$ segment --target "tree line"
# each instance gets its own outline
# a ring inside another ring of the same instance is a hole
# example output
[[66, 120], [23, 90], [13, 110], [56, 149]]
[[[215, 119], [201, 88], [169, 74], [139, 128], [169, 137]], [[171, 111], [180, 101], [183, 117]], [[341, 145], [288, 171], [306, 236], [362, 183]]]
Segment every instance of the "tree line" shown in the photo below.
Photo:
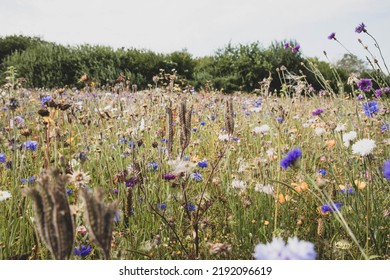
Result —
[[[273, 42], [269, 47], [265, 48], [258, 42], [235, 45], [229, 44], [209, 56], [199, 57], [194, 57], [186, 50], [176, 51], [168, 54], [158, 53], [146, 49], [124, 48], [114, 49], [108, 46], [90, 45], [67, 46], [45, 41], [38, 37], [31, 37], [19, 35], [0, 37], [0, 78], [4, 81], [6, 68], [13, 65], [17, 70], [19, 76], [25, 79], [27, 86], [40, 88], [71, 87], [81, 87], [80, 78], [86, 74], [98, 85], [109, 85], [114, 83], [120, 76], [142, 89], [153, 86], [153, 77], [164, 71], [169, 74], [173, 70], [178, 81], [183, 85], [197, 89], [201, 89], [207, 86], [217, 90], [222, 90], [227, 93], [240, 90], [250, 92], [256, 90], [264, 79], [270, 78], [270, 90], [280, 89], [283, 83], [278, 72], [281, 66], [297, 76], [303, 75], [309, 84], [318, 90], [322, 86], [315, 74], [304, 66], [309, 64], [314, 65], [321, 71], [324, 79], [331, 81], [330, 84], [336, 91], [338, 86], [335, 80], [334, 71], [346, 81], [349, 73], [361, 63], [354, 57], [345, 59], [353, 69], [348, 69], [342, 65], [333, 65], [315, 58], [306, 58], [299, 52], [293, 52], [285, 47], [286, 42]], [[288, 45], [297, 45], [296, 41], [289, 41]]]

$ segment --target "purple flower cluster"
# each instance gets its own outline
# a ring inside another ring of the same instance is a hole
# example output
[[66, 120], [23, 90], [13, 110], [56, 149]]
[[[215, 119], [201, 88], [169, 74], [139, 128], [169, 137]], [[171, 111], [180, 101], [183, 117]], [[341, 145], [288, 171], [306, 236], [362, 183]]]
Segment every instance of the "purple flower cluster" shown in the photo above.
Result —
[[172, 180], [176, 178], [176, 175], [175, 174], [171, 174], [167, 173], [169, 174], [163, 174], [162, 177], [164, 180]]
[[130, 178], [126, 180], [125, 179], [125, 183], [126, 187], [127, 187], [131, 188], [135, 186], [138, 180], [138, 178], [137, 177], [134, 177]]
[[359, 79], [358, 85], [357, 83], [359, 89], [363, 91], [363, 92], [367, 92], [367, 91], [371, 90], [372, 86], [372, 80], [370, 79], [364, 78], [360, 80]]
[[293, 165], [302, 157], [302, 153], [300, 149], [299, 148], [295, 148], [288, 153], [287, 156], [280, 161], [280, 166], [284, 169], [286, 169]]
[[313, 110], [311, 114], [314, 116], [319, 116], [320, 115], [325, 111], [323, 109], [319, 108], [315, 109], [314, 112]]
[[364, 28], [366, 27], [364, 23], [362, 23], [358, 25], [355, 29], [356, 34], [357, 33], [366, 32], [368, 31]]

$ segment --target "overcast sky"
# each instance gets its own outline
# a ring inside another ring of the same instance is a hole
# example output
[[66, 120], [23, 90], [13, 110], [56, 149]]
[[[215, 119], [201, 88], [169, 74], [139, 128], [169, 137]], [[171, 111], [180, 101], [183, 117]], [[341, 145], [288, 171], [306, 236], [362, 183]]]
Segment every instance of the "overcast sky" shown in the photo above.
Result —
[[390, 0], [328, 0], [324, 1], [310, 0], [226, 0], [222, 1], [210, 0], [108, 0], [0, 0], [0, 36], [19, 34], [41, 37], [45, 40], [65, 44], [75, 45], [87, 43], [107, 45], [116, 48], [120, 47], [149, 49], [158, 52], [166, 53], [178, 50], [186, 49], [195, 56], [211, 55], [218, 49], [226, 46], [229, 42], [233, 44], [259, 42], [266, 48], [274, 40], [296, 39], [300, 44], [304, 56], [316, 56], [324, 60], [323, 51], [325, 50], [333, 62], [346, 52], [337, 42], [328, 40], [327, 36], [332, 32], [336, 32], [336, 37], [351, 51], [363, 59], [366, 53], [356, 39], [361, 38], [376, 55], [377, 52], [372, 41], [366, 34], [358, 34], [353, 31], [359, 23], [364, 22], [368, 30], [378, 41], [385, 57], [390, 62]]

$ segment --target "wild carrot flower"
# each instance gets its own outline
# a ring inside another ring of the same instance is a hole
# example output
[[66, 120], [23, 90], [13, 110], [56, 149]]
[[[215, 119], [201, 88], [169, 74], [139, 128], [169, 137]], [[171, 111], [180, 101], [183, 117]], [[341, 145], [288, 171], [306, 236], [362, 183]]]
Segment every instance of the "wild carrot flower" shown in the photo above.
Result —
[[368, 31], [364, 28], [366, 27], [364, 23], [359, 24], [355, 29], [355, 32], [358, 33], [364, 32]]
[[388, 160], [384, 162], [383, 169], [383, 173], [384, 177], [388, 180], [390, 180], [390, 160]]
[[372, 86], [372, 81], [371, 79], [363, 78], [364, 79], [360, 79], [357, 85], [358, 85], [358, 88], [364, 92], [366, 92], [370, 90], [371, 90]]
[[79, 248], [75, 247], [74, 250], [75, 255], [83, 257], [87, 256], [90, 252], [91, 251], [91, 247], [89, 246], [86, 247], [85, 245], [81, 245]]
[[280, 161], [280, 165], [283, 169], [287, 169], [289, 167], [294, 166], [299, 159], [300, 158], [302, 157], [302, 153], [300, 149], [299, 148], [295, 148], [288, 153], [287, 156]]
[[8, 199], [12, 197], [11, 193], [7, 191], [0, 191], [0, 201], [2, 201]]
[[364, 103], [362, 106], [364, 110], [364, 112], [367, 116], [372, 117], [373, 114], [378, 112], [379, 110], [379, 109], [378, 105], [376, 101], [370, 101], [372, 102]]
[[368, 139], [363, 139], [358, 141], [353, 145], [352, 146], [352, 152], [353, 154], [357, 154], [361, 156], [365, 156], [371, 154], [376, 146], [376, 144], [374, 140]]
[[254, 254], [253, 255], [256, 260], [312, 260], [316, 259], [317, 254], [315, 251], [313, 243], [306, 241], [300, 240], [296, 237], [288, 238], [287, 244], [283, 239], [279, 237], [273, 237], [272, 242], [265, 244], [260, 244], [256, 245]]

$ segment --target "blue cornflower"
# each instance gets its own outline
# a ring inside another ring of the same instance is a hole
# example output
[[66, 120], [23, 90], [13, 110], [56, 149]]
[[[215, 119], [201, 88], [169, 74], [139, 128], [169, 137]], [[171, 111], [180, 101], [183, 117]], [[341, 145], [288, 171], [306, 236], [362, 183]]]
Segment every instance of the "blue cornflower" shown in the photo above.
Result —
[[199, 161], [197, 164], [199, 167], [204, 168], [208, 167], [208, 163], [207, 160], [201, 160], [203, 161]]
[[198, 128], [194, 127], [192, 130], [194, 131], [192, 132], [197, 132]]
[[236, 137], [233, 137], [232, 140], [237, 142], [241, 139], [240, 138]]
[[203, 121], [199, 123], [201, 124], [199, 125], [204, 126], [205, 124], [205, 122]]
[[215, 116], [211, 116], [211, 120], [214, 121], [215, 121], [216, 117]]
[[202, 180], [202, 175], [200, 173], [196, 172], [195, 172], [191, 174], [191, 178], [196, 181], [199, 182]]
[[390, 160], [388, 160], [384, 162], [383, 169], [383, 173], [384, 177], [388, 180], [390, 180]]
[[278, 123], [282, 123], [284, 119], [283, 117], [278, 117], [277, 119]]
[[291, 166], [295, 165], [298, 160], [302, 157], [302, 153], [300, 149], [299, 148], [295, 148], [288, 153], [287, 156], [280, 161], [280, 166], [284, 169], [286, 169]]
[[341, 190], [339, 190], [339, 193], [347, 195], [351, 195], [354, 194], [354, 188], [352, 187], [347, 187]]
[[364, 32], [368, 31], [364, 28], [366, 27], [364, 23], [359, 24], [355, 29], [355, 32], [358, 33]]
[[245, 116], [250, 116], [250, 113], [249, 112], [245, 112]]
[[6, 161], [6, 155], [4, 153], [0, 153], [0, 161], [1, 163], [5, 163]]
[[122, 145], [127, 143], [129, 141], [125, 138], [120, 138], [119, 141], [120, 144]]
[[325, 176], [327, 173], [328, 172], [324, 169], [319, 169], [317, 172], [323, 176]]
[[162, 143], [167, 143], [169, 141], [167, 139], [163, 138], [161, 140]]
[[162, 204], [157, 204], [157, 208], [163, 211], [165, 211], [167, 207], [168, 206], [164, 203], [160, 203]]
[[66, 192], [67, 195], [69, 196], [73, 194], [73, 190], [69, 189], [67, 189]]
[[332, 212], [336, 211], [336, 208], [339, 212], [340, 211], [342, 206], [343, 206], [343, 203], [341, 202], [335, 202], [333, 206], [333, 204], [325, 204], [321, 206], [321, 210], [323, 213]]
[[53, 98], [49, 95], [47, 96], [45, 96], [41, 98], [42, 105], [43, 105], [47, 102], [51, 101], [52, 99]]
[[30, 176], [32, 177], [24, 178], [20, 179], [20, 182], [23, 184], [27, 183], [29, 184], [33, 184], [35, 182], [36, 178], [36, 176]]
[[23, 144], [23, 148], [26, 149], [33, 151], [36, 151], [37, 149], [38, 143], [37, 141], [33, 141], [29, 140], [27, 141]]
[[364, 78], [360, 80], [359, 81], [357, 84], [359, 89], [363, 91], [364, 92], [365, 92], [369, 91], [372, 87], [372, 80], [370, 79]]
[[381, 131], [383, 132], [388, 130], [389, 129], [389, 125], [387, 124], [385, 124], [381, 126]]
[[78, 157], [80, 161], [81, 162], [85, 162], [87, 159], [87, 154], [84, 152], [80, 152], [78, 156]]
[[189, 212], [195, 211], [196, 210], [196, 206], [190, 203], [187, 203], [186, 208]]
[[379, 109], [378, 105], [376, 101], [370, 101], [372, 102], [364, 103], [362, 106], [366, 115], [370, 117], [375, 113], [379, 111]]
[[148, 162], [148, 164], [149, 170], [154, 171], [158, 169], [158, 164], [154, 161], [152, 162]]
[[78, 256], [84, 257], [88, 255], [90, 253], [91, 249], [91, 247], [89, 246], [86, 247], [85, 245], [81, 245], [79, 248], [75, 247], [74, 250], [74, 254]]

